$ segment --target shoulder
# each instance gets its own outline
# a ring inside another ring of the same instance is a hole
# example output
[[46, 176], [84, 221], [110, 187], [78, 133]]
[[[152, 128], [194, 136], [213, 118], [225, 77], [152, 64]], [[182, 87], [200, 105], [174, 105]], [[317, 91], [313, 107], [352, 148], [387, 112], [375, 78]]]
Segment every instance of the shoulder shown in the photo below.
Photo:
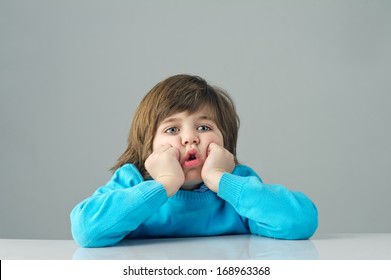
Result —
[[248, 166], [240, 164], [238, 165], [236, 165], [232, 173], [235, 175], [247, 176], [251, 176], [252, 174], [256, 174], [254, 170]]
[[144, 181], [144, 179], [139, 171], [134, 164], [125, 164], [116, 170], [113, 175], [109, 183], [117, 185], [118, 184], [125, 187], [133, 186], [138, 184]]
[[259, 175], [251, 168], [250, 167], [245, 165], [239, 164], [240, 165], [236, 165], [232, 173], [233, 175], [242, 176], [240, 177], [245, 177], [254, 176], [260, 179], [261, 179]]

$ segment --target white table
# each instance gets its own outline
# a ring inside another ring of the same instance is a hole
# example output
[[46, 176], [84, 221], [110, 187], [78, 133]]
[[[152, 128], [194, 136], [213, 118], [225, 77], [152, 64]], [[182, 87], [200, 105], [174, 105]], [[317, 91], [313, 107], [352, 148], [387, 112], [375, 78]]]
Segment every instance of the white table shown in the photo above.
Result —
[[159, 259], [176, 259], [181, 260], [200, 259], [253, 259], [286, 260], [294, 259], [303, 260], [319, 259], [324, 260], [359, 260], [363, 259], [374, 260], [391, 260], [391, 233], [382, 234], [326, 234], [316, 235], [309, 240], [289, 241], [266, 238], [253, 235], [239, 235], [204, 237], [155, 239], [131, 240], [125, 240], [115, 246], [102, 248], [81, 248], [72, 240], [37, 240], [15, 239], [0, 239], [0, 260], [31, 260], [36, 259], [47, 260], [87, 259], [91, 260], [100, 259], [110, 260], [115, 259], [139, 259], [144, 260]]

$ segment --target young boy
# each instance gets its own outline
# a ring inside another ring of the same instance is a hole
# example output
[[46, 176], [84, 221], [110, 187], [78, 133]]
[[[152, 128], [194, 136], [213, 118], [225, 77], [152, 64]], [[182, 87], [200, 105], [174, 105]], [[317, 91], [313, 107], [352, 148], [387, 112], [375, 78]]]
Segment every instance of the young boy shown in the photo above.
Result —
[[305, 239], [312, 236], [318, 226], [318, 215], [316, 207], [308, 197], [299, 192], [293, 192], [280, 185], [268, 185], [263, 183], [261, 179], [251, 168], [239, 164], [236, 155], [236, 147], [239, 124], [239, 120], [232, 100], [223, 90], [211, 86], [200, 77], [188, 75], [175, 75], [157, 84], [142, 100], [135, 113], [129, 135], [127, 148], [113, 168], [114, 174], [109, 182], [75, 207], [71, 213], [72, 234], [77, 243], [84, 247], [96, 247], [113, 245], [125, 238], [176, 237], [251, 233], [268, 237], [286, 239]]

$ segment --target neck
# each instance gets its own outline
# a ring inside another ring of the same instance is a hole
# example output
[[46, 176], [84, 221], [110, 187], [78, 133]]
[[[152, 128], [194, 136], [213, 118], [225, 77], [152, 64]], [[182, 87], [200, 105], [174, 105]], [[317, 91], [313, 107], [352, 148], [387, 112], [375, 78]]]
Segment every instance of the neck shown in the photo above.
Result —
[[202, 180], [201, 182], [197, 181], [187, 181], [189, 182], [185, 182], [182, 186], [181, 189], [184, 190], [193, 190], [198, 188], [203, 184]]

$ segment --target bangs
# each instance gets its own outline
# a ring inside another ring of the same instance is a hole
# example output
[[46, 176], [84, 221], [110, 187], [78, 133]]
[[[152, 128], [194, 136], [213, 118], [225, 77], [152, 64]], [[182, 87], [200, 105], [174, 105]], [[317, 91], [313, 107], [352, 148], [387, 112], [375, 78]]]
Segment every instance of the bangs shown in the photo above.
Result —
[[159, 124], [165, 119], [170, 116], [174, 114], [183, 112], [194, 113], [200, 110], [205, 110], [210, 118], [214, 121], [217, 121], [217, 112], [220, 108], [218, 98], [218, 96], [214, 90], [210, 88], [207, 84], [205, 87], [185, 91], [183, 90], [171, 91], [162, 101], [159, 105], [159, 108], [157, 114], [157, 123]]

